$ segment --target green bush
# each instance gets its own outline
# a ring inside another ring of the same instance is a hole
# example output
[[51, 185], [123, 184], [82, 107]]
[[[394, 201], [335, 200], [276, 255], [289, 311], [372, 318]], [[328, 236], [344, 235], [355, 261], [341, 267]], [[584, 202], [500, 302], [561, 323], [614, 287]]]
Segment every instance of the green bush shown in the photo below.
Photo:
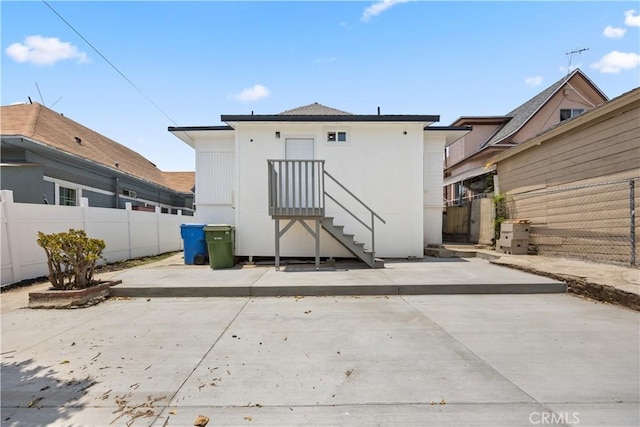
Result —
[[87, 237], [86, 231], [70, 229], [68, 232], [46, 234], [38, 232], [37, 244], [46, 251], [49, 274], [48, 278], [54, 288], [60, 290], [83, 289], [94, 285], [93, 274], [97, 263], [100, 258], [105, 247], [105, 241]]
[[506, 197], [504, 194], [496, 193], [493, 197], [494, 206], [495, 210], [494, 229], [494, 244], [500, 237], [500, 233], [501, 225], [508, 217], [508, 213]]

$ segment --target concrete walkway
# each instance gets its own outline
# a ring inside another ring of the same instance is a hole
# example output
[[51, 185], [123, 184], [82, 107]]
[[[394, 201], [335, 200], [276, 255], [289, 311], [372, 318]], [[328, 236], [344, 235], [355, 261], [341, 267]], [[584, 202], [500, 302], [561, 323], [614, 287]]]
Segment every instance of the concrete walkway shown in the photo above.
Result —
[[490, 249], [478, 248], [472, 245], [445, 245], [443, 249], [447, 256], [460, 257], [481, 257], [488, 260], [493, 264], [513, 268], [530, 273], [563, 281], [567, 283], [569, 292], [589, 297], [600, 301], [623, 305], [636, 310], [640, 310], [640, 269], [636, 267], [598, 263], [562, 258], [558, 258], [536, 255], [508, 255], [498, 254]]

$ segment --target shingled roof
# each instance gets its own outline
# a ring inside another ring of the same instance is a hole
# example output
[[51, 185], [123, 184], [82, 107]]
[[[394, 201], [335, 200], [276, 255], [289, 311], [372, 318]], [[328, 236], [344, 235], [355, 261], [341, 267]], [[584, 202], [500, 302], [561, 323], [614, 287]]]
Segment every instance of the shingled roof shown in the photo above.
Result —
[[[195, 172], [185, 172], [178, 178], [160, 170], [151, 162], [140, 154], [38, 103], [4, 106], [0, 107], [0, 133], [4, 136], [12, 135], [25, 137], [55, 149], [99, 164], [109, 168], [175, 191], [184, 192], [189, 192], [195, 181]], [[191, 179], [191, 184], [187, 185], [184, 181]]]
[[501, 129], [483, 144], [483, 147], [497, 144], [503, 142], [508, 137], [513, 134], [529, 121], [538, 110], [560, 89], [572, 78], [578, 74], [584, 78], [588, 82], [606, 99], [608, 99], [588, 78], [580, 69], [576, 69], [569, 74], [556, 82], [532, 98], [508, 113], [504, 116], [511, 118]]
[[352, 113], [347, 112], [329, 107], [323, 105], [316, 102], [311, 104], [284, 111], [279, 114], [282, 115], [297, 115], [312, 116], [325, 115], [329, 116], [336, 115], [352, 115]]

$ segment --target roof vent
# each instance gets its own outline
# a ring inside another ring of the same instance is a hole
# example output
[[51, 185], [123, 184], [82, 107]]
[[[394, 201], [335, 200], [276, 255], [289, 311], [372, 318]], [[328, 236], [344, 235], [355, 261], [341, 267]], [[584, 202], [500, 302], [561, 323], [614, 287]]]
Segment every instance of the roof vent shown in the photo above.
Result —
[[79, 144], [82, 144], [82, 142], [81, 138], [77, 137], [75, 137], [75, 142]]

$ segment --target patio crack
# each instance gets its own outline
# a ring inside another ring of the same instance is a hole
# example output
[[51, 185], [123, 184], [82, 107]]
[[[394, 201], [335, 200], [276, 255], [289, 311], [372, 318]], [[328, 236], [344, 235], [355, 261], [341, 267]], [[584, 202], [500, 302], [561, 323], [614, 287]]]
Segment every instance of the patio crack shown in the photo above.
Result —
[[153, 425], [164, 413], [170, 405], [173, 400], [182, 389], [195, 372], [203, 362], [219, 341], [238, 317], [245, 308], [252, 298], [249, 297], [235, 315], [228, 323], [223, 330], [204, 354], [199, 362], [195, 365], [190, 373], [186, 376], [184, 380], [168, 400], [166, 405], [154, 419], [149, 425]]

